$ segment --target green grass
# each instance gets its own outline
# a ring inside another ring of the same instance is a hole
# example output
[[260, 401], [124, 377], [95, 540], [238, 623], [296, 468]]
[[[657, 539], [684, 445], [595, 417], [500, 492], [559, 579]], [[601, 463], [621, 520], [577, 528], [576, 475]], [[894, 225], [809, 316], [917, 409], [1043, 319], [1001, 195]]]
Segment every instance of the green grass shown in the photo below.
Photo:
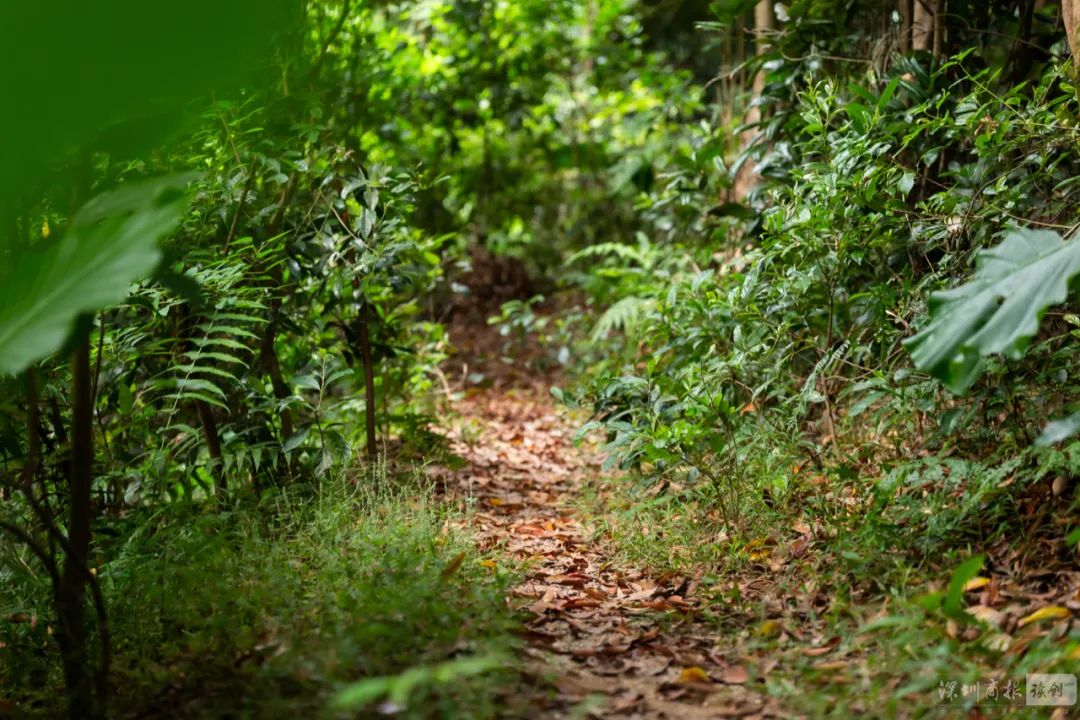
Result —
[[[645, 567], [658, 574], [676, 572], [700, 578], [699, 598], [704, 600], [699, 619], [709, 626], [719, 645], [753, 661], [760, 672], [756, 686], [811, 718], [884, 717], [955, 717], [967, 709], [937, 704], [938, 683], [1020, 679], [1030, 672], [1076, 672], [1080, 667], [1080, 633], [1074, 623], [1037, 623], [1003, 633], [983, 623], [949, 620], [936, 593], [946, 588], [953, 570], [975, 551], [997, 542], [1025, 546], [1034, 530], [1017, 521], [1022, 488], [1004, 486], [1001, 480], [1017, 463], [1003, 463], [1002, 469], [953, 462], [944, 477], [930, 461], [915, 461], [884, 478], [886, 492], [874, 493], [874, 479], [827, 477], [814, 498], [776, 498], [773, 507], [761, 508], [756, 498], [747, 501], [757, 514], [740, 532], [727, 533], [709, 512], [709, 498], [700, 491], [664, 492], [650, 499], [631, 477], [596, 481], [584, 502], [593, 531], [613, 548], [622, 561]], [[780, 563], [797, 537], [794, 527], [814, 528], [815, 540], [800, 557]], [[836, 498], [861, 496], [848, 512]], [[897, 492], [898, 481], [918, 490]], [[1049, 525], [1043, 531], [1062, 534]]]
[[[99, 574], [110, 612], [114, 648], [112, 709], [116, 716], [190, 718], [364, 717], [364, 706], [346, 712], [326, 710], [334, 695], [355, 681], [470, 657], [485, 658], [507, 656], [516, 624], [502, 601], [509, 577], [482, 565], [468, 537], [451, 529], [449, 512], [437, 506], [410, 480], [381, 479], [354, 486], [346, 480], [327, 481], [319, 491], [296, 489], [265, 497], [260, 505], [219, 512], [173, 506], [124, 518], [117, 534], [102, 539]], [[62, 697], [62, 684], [48, 628], [47, 588], [29, 565], [13, 562], [0, 596], [3, 618], [17, 612], [40, 618], [35, 624], [0, 622], [0, 696], [15, 717], [56, 716]], [[512, 667], [503, 666], [440, 683], [437, 673], [412, 687], [399, 717], [494, 717], [499, 701], [517, 679]]]

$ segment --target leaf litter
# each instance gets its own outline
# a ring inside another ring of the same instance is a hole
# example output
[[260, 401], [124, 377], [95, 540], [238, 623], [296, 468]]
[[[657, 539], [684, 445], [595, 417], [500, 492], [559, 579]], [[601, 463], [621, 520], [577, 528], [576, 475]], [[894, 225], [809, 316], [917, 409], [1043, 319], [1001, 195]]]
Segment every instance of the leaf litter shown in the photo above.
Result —
[[[695, 616], [701, 601], [693, 596], [694, 581], [683, 576], [654, 577], [637, 568], [620, 565], [598, 544], [589, 540], [574, 507], [584, 478], [600, 471], [600, 459], [594, 446], [574, 447], [572, 423], [546, 399], [542, 388], [523, 387], [468, 389], [454, 403], [459, 430], [451, 436], [451, 451], [466, 461], [459, 470], [440, 467], [432, 470], [448, 501], [471, 505], [467, 521], [482, 550], [498, 549], [526, 571], [506, 600], [525, 617], [522, 654], [526, 686], [532, 686], [531, 711], [549, 718], [580, 716], [583, 707], [589, 716], [636, 719], [753, 718], [794, 717], [757, 688], [753, 671]], [[499, 561], [484, 561], [493, 570]]]
[[[830, 578], [837, 560], [818, 547], [830, 529], [798, 520], [776, 534], [747, 545], [751, 566], [722, 580], [729, 597], [720, 600], [715, 586], [703, 588], [699, 577], [653, 574], [623, 563], [583, 527], [577, 511], [579, 494], [586, 482], [601, 475], [602, 458], [595, 444], [576, 448], [571, 440], [579, 422], [555, 406], [547, 392], [552, 379], [540, 377], [524, 361], [513, 365], [491, 360], [492, 332], [472, 326], [467, 333], [452, 328], [455, 342], [472, 364], [461, 366], [461, 391], [450, 397], [458, 421], [450, 438], [450, 450], [463, 461], [459, 466], [431, 468], [447, 501], [469, 506], [465, 521], [488, 556], [481, 565], [497, 571], [502, 553], [509, 564], [526, 569], [506, 600], [524, 616], [522, 657], [529, 718], [609, 717], [647, 720], [687, 718], [798, 718], [800, 713], [766, 693], [765, 680], [774, 672], [822, 694], [851, 683], [871, 692], [850, 708], [865, 710], [877, 701], [867, 683], [873, 676], [885, 681], [878, 691], [893, 696], [904, 677], [875, 669], [875, 624], [890, 620], [891, 604], [866, 588], [853, 587], [852, 625], [843, 631], [825, 621], [838, 600]], [[1003, 539], [987, 548], [987, 569], [961, 586], [965, 612], [986, 630], [949, 621], [946, 632], [965, 641], [976, 639], [997, 654], [1023, 654], [1036, 636], [1063, 636], [1080, 607], [1080, 575], [1073, 560], [1045, 563], [1061, 550], [1054, 531], [1042, 550], [1043, 563], [1026, 563], [1027, 557]]]

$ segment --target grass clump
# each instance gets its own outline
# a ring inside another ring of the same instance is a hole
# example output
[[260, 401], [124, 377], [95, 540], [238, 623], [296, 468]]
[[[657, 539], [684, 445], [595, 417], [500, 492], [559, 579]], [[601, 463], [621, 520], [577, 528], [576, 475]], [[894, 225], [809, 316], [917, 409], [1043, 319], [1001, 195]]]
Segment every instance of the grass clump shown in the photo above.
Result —
[[[126, 516], [127, 531], [100, 547], [97, 570], [111, 615], [113, 643], [112, 705], [118, 716], [189, 718], [273, 718], [357, 716], [373, 704], [353, 704], [347, 713], [327, 709], [340, 690], [363, 678], [396, 676], [411, 669], [473, 657], [502, 656], [511, 646], [515, 624], [502, 599], [509, 578], [483, 567], [467, 535], [451, 527], [449, 511], [432, 502], [429, 494], [382, 477], [371, 485], [355, 485], [344, 479], [328, 481], [316, 490], [296, 488], [277, 491], [257, 504], [213, 513], [197, 506], [159, 508]], [[50, 626], [45, 579], [20, 562], [12, 564], [0, 596], [3, 616], [27, 621], [0, 625], [0, 682], [13, 717], [53, 717], [59, 710], [62, 682], [49, 647]], [[445, 682], [416, 683], [396, 707], [399, 717], [494, 717], [497, 697], [515, 677], [505, 666]]]

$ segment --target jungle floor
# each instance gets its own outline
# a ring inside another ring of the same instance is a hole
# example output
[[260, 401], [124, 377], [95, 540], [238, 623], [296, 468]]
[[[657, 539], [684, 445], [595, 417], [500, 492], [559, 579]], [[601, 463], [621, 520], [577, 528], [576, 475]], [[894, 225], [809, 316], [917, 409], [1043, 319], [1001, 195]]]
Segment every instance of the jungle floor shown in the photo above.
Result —
[[[548, 390], [560, 379], [529, 369], [531, 363], [500, 360], [497, 335], [475, 326], [453, 328], [459, 358], [448, 365], [447, 379], [458, 391], [452, 410], [451, 451], [465, 462], [456, 470], [439, 466], [431, 470], [443, 499], [468, 511], [458, 515], [490, 563], [514, 564], [521, 572], [506, 601], [524, 620], [521, 646], [522, 686], [511, 704], [530, 718], [610, 717], [631, 719], [776, 718], [867, 715], [883, 717], [984, 717], [979, 710], [962, 707], [963, 697], [941, 697], [943, 683], [975, 674], [1004, 682], [1048, 653], [1060, 656], [1062, 639], [1068, 632], [1068, 608], [1080, 607], [1080, 576], [1055, 527], [1035, 525], [1022, 555], [1004, 540], [987, 549], [991, 564], [1003, 570], [992, 578], [977, 577], [963, 588], [968, 611], [992, 629], [987, 632], [925, 612], [917, 600], [951, 570], [933, 565], [905, 570], [905, 580], [849, 572], [835, 546], [836, 530], [796, 518], [772, 531], [740, 567], [720, 562], [650, 570], [619, 552], [618, 540], [596, 522], [611, 494], [611, 472], [602, 472], [599, 437], [575, 445], [573, 435], [584, 419], [558, 406]], [[645, 526], [659, 544], [679, 542]], [[987, 646], [1007, 659], [997, 663], [978, 648]], [[1046, 560], [1037, 569], [1026, 560], [1039, 551]], [[1059, 707], [1049, 717], [1066, 717]]]
[[461, 364], [461, 385], [471, 372], [486, 377], [485, 386], [467, 389], [453, 407], [456, 420], [450, 450], [466, 462], [458, 471], [437, 470], [440, 489], [448, 501], [473, 508], [462, 516], [483, 552], [497, 551], [524, 569], [520, 580], [506, 601], [526, 618], [522, 652], [525, 684], [532, 687], [529, 716], [541, 717], [697, 718], [765, 718], [794, 716], [754, 688], [747, 659], [715, 633], [697, 615], [699, 578], [669, 573], [656, 575], [620, 562], [581, 519], [583, 484], [600, 475], [601, 457], [594, 441], [574, 446], [573, 437], [578, 422], [556, 404], [548, 391], [553, 379], [495, 359], [485, 359], [481, 346], [493, 347], [498, 340], [477, 328], [457, 330], [457, 342], [472, 358], [473, 367]]

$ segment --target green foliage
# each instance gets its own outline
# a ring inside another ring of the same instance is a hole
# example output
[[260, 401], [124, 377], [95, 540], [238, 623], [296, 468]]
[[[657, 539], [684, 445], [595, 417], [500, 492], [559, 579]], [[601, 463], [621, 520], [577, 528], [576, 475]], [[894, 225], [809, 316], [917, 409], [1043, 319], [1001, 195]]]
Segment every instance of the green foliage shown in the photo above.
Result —
[[[413, 667], [453, 669], [461, 651], [501, 657], [505, 669], [516, 623], [501, 600], [512, 577], [482, 567], [471, 537], [445, 529], [460, 519], [437, 507], [426, 489], [407, 473], [397, 478], [378, 473], [359, 489], [351, 478], [336, 473], [316, 491], [295, 488], [266, 495], [260, 504], [245, 504], [220, 514], [193, 506], [144, 508], [131, 513], [100, 541], [97, 568], [111, 613], [115, 653], [116, 715], [162, 713], [181, 718], [318, 716], [343, 688], [363, 679], [408, 673]], [[21, 551], [5, 545], [4, 585], [0, 595], [0, 613], [34, 615], [40, 622], [0, 625], [0, 677], [4, 678], [5, 698], [26, 706], [38, 702], [43, 716], [55, 716], [61, 695], [55, 692], [56, 673], [48, 656], [41, 653], [51, 612], [41, 601], [44, 578], [34, 572]], [[403, 703], [403, 717], [494, 717], [491, 697], [512, 678], [504, 669], [479, 675], [460, 672], [452, 684], [424, 683]], [[445, 566], [461, 552], [465, 558], [454, 576], [444, 576]]]
[[971, 281], [955, 289], [935, 293], [930, 300], [931, 319], [927, 326], [905, 342], [916, 365], [938, 377], [955, 392], [964, 393], [981, 373], [984, 357], [1001, 352], [1017, 361], [1038, 331], [1039, 319], [1048, 306], [1066, 301], [1070, 279], [1080, 271], [1080, 242], [1063, 242], [1058, 233], [1035, 230], [1014, 230], [996, 247], [978, 252], [976, 259], [976, 271]]
[[985, 563], [985, 557], [981, 555], [976, 555], [964, 561], [954, 570], [949, 580], [948, 586], [942, 600], [942, 609], [945, 614], [955, 618], [966, 619], [966, 614], [963, 610], [964, 605], [963, 598], [965, 587], [978, 573]]
[[0, 279], [0, 373], [15, 374], [34, 362], [58, 350], [70, 334], [76, 317], [124, 301], [130, 284], [149, 275], [160, 261], [159, 239], [172, 232], [184, 216], [187, 205], [183, 190], [193, 177], [189, 174], [132, 183], [102, 194], [87, 202], [73, 217], [62, 238], [51, 243], [44, 239], [39, 247], [7, 256], [10, 262]]
[[419, 666], [411, 668], [400, 675], [367, 679], [351, 685], [338, 693], [331, 703], [331, 707], [338, 710], [347, 709], [359, 709], [384, 697], [388, 699], [389, 707], [402, 708], [410, 705], [410, 698], [419, 690], [452, 683], [457, 683], [504, 666], [506, 659], [498, 656], [481, 656], [460, 658], [431, 666]]
[[0, 210], [5, 220], [0, 251], [19, 246], [18, 238], [11, 236], [8, 222], [44, 197], [69, 199], [67, 183], [80, 180], [76, 159], [100, 151], [126, 162], [157, 149], [165, 138], [191, 129], [193, 98], [233, 92], [265, 63], [274, 41], [297, 31], [298, 5], [292, 0], [246, 1], [191, 0], [174, 6], [149, 8], [136, 0], [116, 0], [103, 7], [91, 8], [79, 2], [15, 0], [0, 10], [0, 44], [5, 52], [0, 78], [4, 104], [24, 111], [5, 113], [0, 125], [4, 156], [10, 160], [0, 175]]

